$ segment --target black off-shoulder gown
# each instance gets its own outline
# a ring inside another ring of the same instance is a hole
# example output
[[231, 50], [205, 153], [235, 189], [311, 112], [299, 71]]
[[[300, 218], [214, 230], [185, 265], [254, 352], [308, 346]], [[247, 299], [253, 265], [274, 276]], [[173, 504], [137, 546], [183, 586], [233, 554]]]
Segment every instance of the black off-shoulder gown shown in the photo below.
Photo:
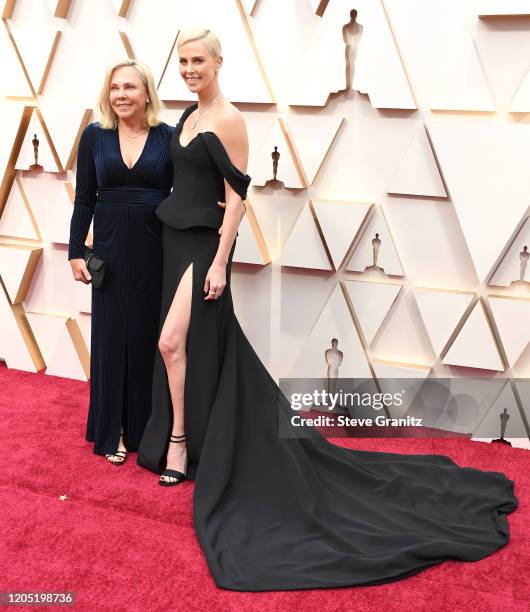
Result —
[[[219, 138], [212, 131], [199, 134], [184, 148], [178, 141], [183, 122], [197, 106], [192, 104], [182, 115], [171, 145], [175, 176], [172, 196], [163, 202], [157, 212], [163, 221], [164, 265], [161, 325], [183, 273], [193, 261], [193, 284], [185, 385], [185, 427], [189, 462], [188, 477], [194, 480], [194, 525], [213, 577], [218, 587], [240, 591], [286, 590], [378, 584], [403, 578], [448, 559], [476, 562], [509, 542], [508, 514], [517, 508], [513, 482], [502, 473], [457, 466], [449, 457], [440, 455], [413, 455], [349, 450], [330, 443], [314, 429], [305, 427], [303, 438], [279, 437], [279, 421], [287, 425], [292, 412], [288, 402], [248, 342], [234, 314], [230, 285], [231, 259], [227, 267], [227, 285], [220, 299], [204, 302], [203, 282], [218, 245], [217, 229], [222, 219], [216, 201], [224, 199], [224, 178], [243, 199], [251, 179], [233, 166]], [[159, 474], [163, 469], [172, 425], [172, 408], [164, 365], [157, 350], [153, 388], [153, 411], [139, 449], [138, 463]], [[180, 494], [177, 486], [171, 494]]]
[[163, 123], [150, 129], [141, 155], [131, 169], [126, 166], [121, 155], [117, 130], [102, 129], [98, 124], [89, 124], [82, 134], [77, 161], [76, 194], [71, 224], [68, 259], [82, 258], [86, 236], [93, 217], [94, 251], [106, 261], [106, 275], [102, 288], [92, 288], [92, 319], [90, 377], [90, 400], [85, 438], [94, 443], [94, 452], [98, 454], [112, 453], [117, 449], [122, 426], [126, 448], [136, 452], [151, 410], [152, 374], [160, 309], [162, 267], [161, 222], [155, 214], [156, 208], [170, 192], [172, 180], [172, 167], [169, 148], [174, 128]]

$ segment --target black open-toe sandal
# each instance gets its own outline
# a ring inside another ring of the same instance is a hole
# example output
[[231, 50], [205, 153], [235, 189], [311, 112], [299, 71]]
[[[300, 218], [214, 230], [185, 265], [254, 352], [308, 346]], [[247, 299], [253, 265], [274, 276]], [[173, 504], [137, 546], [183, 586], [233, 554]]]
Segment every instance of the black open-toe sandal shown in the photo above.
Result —
[[[161, 475], [159, 482], [160, 486], [168, 487], [177, 485], [186, 480], [187, 456], [186, 458], [184, 468], [184, 473], [176, 470], [168, 469], [164, 470]], [[184, 434], [176, 436], [172, 435], [170, 437], [170, 443], [185, 443], [186, 438]], [[173, 481], [169, 481], [163, 480], [164, 476], [176, 479]]]
[[[113, 453], [105, 455], [108, 461], [112, 464], [116, 466], [120, 466], [124, 464], [127, 458], [127, 452], [124, 450], [118, 450]], [[123, 430], [120, 436], [120, 442], [123, 442]], [[116, 457], [120, 460], [117, 461], [111, 460], [111, 457]]]
[[[110, 464], [117, 466], [120, 466], [124, 464], [127, 458], [127, 452], [125, 451], [118, 450], [114, 452], [115, 453], [105, 455]], [[121, 460], [116, 461], [109, 459], [112, 457], [117, 457]]]

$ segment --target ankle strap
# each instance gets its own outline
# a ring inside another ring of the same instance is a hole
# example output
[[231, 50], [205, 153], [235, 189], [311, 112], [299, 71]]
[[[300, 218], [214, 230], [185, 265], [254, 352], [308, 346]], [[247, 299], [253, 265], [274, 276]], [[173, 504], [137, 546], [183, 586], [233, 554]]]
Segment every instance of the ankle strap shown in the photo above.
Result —
[[170, 442], [177, 443], [184, 442], [186, 438], [185, 434], [181, 434], [183, 435], [176, 435], [178, 436], [172, 435], [170, 437]]

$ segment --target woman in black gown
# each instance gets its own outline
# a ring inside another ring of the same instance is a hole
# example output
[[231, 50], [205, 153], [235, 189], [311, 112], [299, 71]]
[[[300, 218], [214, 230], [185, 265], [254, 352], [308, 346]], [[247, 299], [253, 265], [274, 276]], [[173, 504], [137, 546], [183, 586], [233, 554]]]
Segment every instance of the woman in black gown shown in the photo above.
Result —
[[94, 443], [94, 453], [104, 454], [113, 465], [122, 465], [126, 458], [126, 450], [136, 451], [151, 411], [152, 368], [156, 346], [160, 308], [162, 256], [161, 239], [161, 223], [155, 214], [156, 207], [170, 193], [172, 173], [169, 147], [174, 129], [157, 120], [159, 102], [151, 73], [146, 66], [134, 60], [127, 60], [109, 68], [100, 99], [101, 122], [88, 125], [81, 136], [77, 162], [76, 193], [71, 223], [68, 257], [76, 280], [88, 283], [90, 278], [83, 256], [85, 240], [93, 217], [94, 250], [106, 263], [105, 280], [100, 288], [92, 288], [92, 315], [90, 401], [85, 439]]
[[[221, 64], [219, 42], [209, 30], [182, 32], [177, 42], [182, 73], [190, 90], [198, 94], [199, 102], [184, 110], [170, 147], [175, 171], [172, 195], [156, 211], [163, 221], [164, 264], [160, 348], [155, 360], [152, 412], [137, 455], [139, 464], [161, 475], [161, 483], [170, 486], [194, 478], [194, 525], [212, 575], [218, 587], [241, 591], [286, 590], [376, 584], [403, 578], [447, 559], [478, 560], [492, 553], [510, 541], [507, 515], [517, 507], [513, 482], [500, 473], [457, 466], [449, 457], [438, 455], [409, 455], [348, 450], [330, 443], [314, 429], [305, 427], [298, 438], [279, 437], [279, 426], [287, 426], [292, 413], [290, 404], [268, 373], [247, 340], [235, 316], [230, 291], [230, 271], [237, 227], [250, 178], [246, 174], [247, 143], [244, 123], [238, 111], [220, 96], [217, 74]], [[227, 197], [224, 218], [217, 203]]]

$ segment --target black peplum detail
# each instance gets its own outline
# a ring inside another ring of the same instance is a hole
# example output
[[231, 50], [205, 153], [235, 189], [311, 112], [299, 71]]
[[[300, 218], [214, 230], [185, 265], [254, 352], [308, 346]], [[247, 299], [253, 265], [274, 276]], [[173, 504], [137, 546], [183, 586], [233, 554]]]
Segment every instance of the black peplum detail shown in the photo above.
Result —
[[251, 178], [233, 165], [221, 141], [214, 132], [208, 131], [198, 133], [186, 146], [182, 146], [179, 139], [183, 124], [190, 113], [198, 107], [196, 103], [185, 110], [178, 123], [171, 144], [171, 154], [174, 169], [173, 190], [170, 196], [162, 202], [156, 212], [157, 216], [166, 224], [176, 229], [188, 229], [192, 227], [207, 227], [218, 230], [223, 221], [224, 211], [216, 202], [225, 200], [224, 178], [244, 201]]

